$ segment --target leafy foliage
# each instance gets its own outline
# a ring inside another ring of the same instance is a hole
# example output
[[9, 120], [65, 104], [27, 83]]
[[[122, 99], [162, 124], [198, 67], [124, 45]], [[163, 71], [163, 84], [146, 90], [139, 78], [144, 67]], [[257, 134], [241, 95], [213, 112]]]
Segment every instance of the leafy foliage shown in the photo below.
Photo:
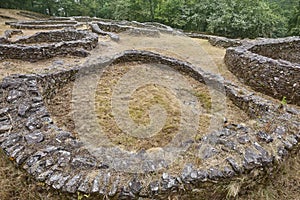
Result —
[[274, 37], [278, 37], [290, 35], [300, 35], [300, 4], [299, 0], [200, 0], [116, 0], [112, 1], [106, 0], [9, 0], [0, 0], [0, 7], [9, 8], [25, 9], [55, 16], [66, 16], [81, 15], [117, 19], [121, 20], [154, 21], [161, 22], [172, 26], [186, 30], [204, 32], [236, 38]]
[[300, 35], [300, 0], [299, 3], [297, 7], [295, 8], [294, 9], [293, 14], [289, 21], [289, 34], [292, 35]]

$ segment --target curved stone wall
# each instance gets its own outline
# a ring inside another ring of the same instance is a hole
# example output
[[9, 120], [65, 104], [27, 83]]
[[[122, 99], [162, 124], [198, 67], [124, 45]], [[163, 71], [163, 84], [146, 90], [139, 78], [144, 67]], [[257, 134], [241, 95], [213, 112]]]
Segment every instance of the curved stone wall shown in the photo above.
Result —
[[300, 58], [300, 37], [290, 37], [288, 38], [258, 40], [252, 43], [233, 48], [228, 48], [224, 59], [229, 70], [241, 80], [241, 81], [250, 86], [255, 90], [271, 96], [277, 99], [281, 100], [285, 97], [288, 103], [300, 105]]
[[225, 48], [232, 47], [241, 46], [244, 42], [245, 44], [246, 40], [236, 39], [232, 39], [224, 37], [211, 35], [204, 34], [198, 33], [189, 32], [185, 32], [186, 35], [192, 38], [196, 38], [208, 40], [211, 45]]
[[35, 62], [36, 61], [53, 57], [60, 55], [72, 55], [76, 56], [85, 57], [90, 54], [85, 50], [91, 50], [97, 46], [98, 42], [98, 36], [95, 34], [88, 31], [72, 30], [63, 30], [59, 31], [40, 32], [35, 34], [31, 36], [25, 37], [13, 42], [7, 40], [0, 43], [0, 59], [18, 59]]
[[10, 24], [11, 28], [22, 29], [54, 29], [71, 28], [75, 28], [80, 25], [77, 21], [73, 20], [36, 20], [34, 21], [25, 21], [9, 22], [9, 26]]
[[148, 32], [148, 35], [155, 35], [156, 38], [159, 32], [163, 33], [174, 34], [180, 34], [180, 32], [175, 30], [170, 27], [156, 23], [144, 23], [123, 21], [119, 22], [112, 22], [98, 21], [97, 24], [101, 30], [109, 32], [113, 32], [118, 33], [126, 31], [131, 31], [136, 32], [140, 30], [141, 33], [141, 31]]
[[[191, 194], [194, 189], [200, 189], [203, 194], [215, 191], [219, 188], [238, 180], [242, 176], [246, 185], [248, 180], [258, 180], [267, 172], [276, 169], [276, 161], [284, 158], [289, 151], [297, 147], [300, 141], [299, 110], [286, 106], [283, 110], [276, 105], [228, 82], [224, 83], [220, 77], [204, 72], [191, 64], [150, 52], [130, 50], [117, 55], [105, 61], [98, 59], [98, 63], [58, 72], [36, 75], [17, 75], [6, 77], [0, 85], [0, 102], [3, 107], [0, 111], [0, 146], [11, 159], [39, 181], [44, 182], [56, 189], [73, 193], [78, 191], [118, 199], [138, 199], [138, 197], [145, 197], [157, 199], [164, 199], [175, 194]], [[227, 126], [216, 132], [209, 133], [198, 142], [200, 146], [205, 145], [209, 149], [213, 149], [220, 153], [207, 156], [203, 161], [214, 158], [222, 162], [218, 163], [213, 162], [199, 168], [189, 164], [175, 174], [167, 170], [157, 179], [153, 179], [150, 171], [143, 174], [134, 174], [123, 172], [117, 172], [110, 166], [90, 154], [79, 139], [55, 125], [43, 101], [55, 94], [58, 88], [75, 79], [77, 73], [82, 69], [91, 69], [100, 67], [106, 63], [132, 62], [137, 61], [145, 63], [159, 63], [167, 65], [203, 83], [209, 81], [217, 91], [220, 85], [224, 86], [228, 97], [240, 108], [253, 118], [267, 126], [271, 121], [275, 127], [267, 133], [263, 127], [259, 131], [246, 127], [242, 124]]]

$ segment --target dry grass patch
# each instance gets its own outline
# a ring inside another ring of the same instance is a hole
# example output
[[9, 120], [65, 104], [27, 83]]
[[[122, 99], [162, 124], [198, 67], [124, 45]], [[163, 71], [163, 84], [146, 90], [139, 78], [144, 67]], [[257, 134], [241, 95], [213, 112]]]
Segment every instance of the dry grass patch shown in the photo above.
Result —
[[26, 200], [24, 199], [33, 200], [58, 200], [65, 199], [63, 200], [71, 199], [75, 199], [71, 195], [62, 193], [58, 191], [55, 191], [49, 187], [42, 183], [37, 182], [31, 177], [23, 170], [15, 166], [7, 157], [1, 149], [0, 151], [0, 200]]
[[[112, 112], [111, 103], [113, 90], [120, 78], [126, 74], [130, 70], [136, 67], [140, 67], [138, 63], [129, 63], [127, 64], [122, 64], [111, 66], [104, 72], [99, 82], [96, 99], [96, 105], [99, 121], [103, 130], [113, 143], [122, 147], [128, 150], [135, 151], [152, 148], [165, 146], [170, 142], [177, 132], [179, 128], [181, 111], [180, 110], [180, 104], [174, 95], [168, 91], [168, 88], [153, 84], [145, 85], [137, 89], [130, 98], [129, 109], [129, 114], [133, 121], [138, 124], [146, 125], [150, 123], [149, 111], [152, 105], [159, 104], [167, 111], [167, 118], [164, 126], [154, 137], [142, 139], [130, 136], [120, 129], [116, 123]], [[199, 102], [202, 102], [202, 98], [206, 96], [205, 103], [210, 102], [209, 92], [205, 85], [198, 83], [194, 81], [195, 86], [194, 91], [189, 91], [194, 94], [199, 94]], [[208, 128], [204, 125], [208, 123], [201, 123], [199, 130], [204, 131], [200, 134], [203, 135]], [[211, 111], [207, 109], [200, 115], [209, 113]]]

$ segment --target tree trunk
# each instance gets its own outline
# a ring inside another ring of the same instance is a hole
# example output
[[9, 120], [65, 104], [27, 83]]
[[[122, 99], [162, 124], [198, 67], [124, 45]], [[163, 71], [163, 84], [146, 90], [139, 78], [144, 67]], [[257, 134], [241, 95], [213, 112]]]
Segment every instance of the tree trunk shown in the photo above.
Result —
[[150, 8], [150, 16], [152, 22], [154, 19], [154, 9], [153, 0], [149, 0]]

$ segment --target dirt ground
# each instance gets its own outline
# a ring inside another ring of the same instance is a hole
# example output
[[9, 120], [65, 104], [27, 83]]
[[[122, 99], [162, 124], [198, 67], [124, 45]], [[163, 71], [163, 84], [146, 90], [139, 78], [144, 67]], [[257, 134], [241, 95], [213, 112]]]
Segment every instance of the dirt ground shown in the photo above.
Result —
[[[106, 37], [99, 37], [99, 46], [91, 52], [91, 56], [86, 58], [68, 57], [58, 57], [33, 63], [17, 60], [0, 60], [0, 80], [9, 75], [17, 73], [38, 73], [64, 69], [92, 61], [100, 56], [109, 56], [126, 49], [135, 49], [148, 50], [187, 61], [201, 67], [204, 70], [219, 74], [228, 79], [238, 84], [242, 85], [226, 68], [223, 59], [225, 53], [225, 49], [211, 46], [206, 40], [194, 39], [181, 36], [171, 36], [163, 34], [160, 41], [152, 38], [129, 37], [125, 34], [120, 34], [121, 40], [119, 43], [112, 42]], [[283, 163], [278, 174], [270, 174], [270, 178], [264, 183], [252, 186], [251, 189], [242, 194], [238, 194], [235, 198], [226, 195], [220, 196], [213, 194], [206, 199], [243, 199], [248, 200], [257, 199], [300, 200], [300, 154], [298, 151], [294, 156]], [[0, 149], [0, 200], [15, 199], [33, 199], [51, 199], [55, 200], [62, 199], [80, 199], [81, 195], [70, 196], [50, 189], [42, 183], [37, 183], [22, 170], [18, 168], [7, 158]], [[113, 79], [119, 76], [123, 73], [119, 69], [110, 68], [106, 73], [102, 82], [98, 83], [100, 89], [97, 98], [99, 103], [98, 107], [99, 113], [107, 113], [102, 115], [98, 115], [100, 124], [101, 122], [108, 131], [115, 128], [109, 113], [112, 112], [105, 106], [100, 106], [108, 103], [106, 97], [111, 95], [110, 90], [114, 84]], [[172, 101], [172, 99], [168, 99], [162, 89], [152, 85], [138, 91], [134, 95], [138, 101], [132, 101], [130, 109], [131, 115], [138, 123], [147, 123], [148, 117], [142, 113], [149, 108], [149, 104], [143, 104], [144, 101], [149, 101], [146, 94], [150, 91], [153, 91], [159, 102]], [[61, 96], [56, 96], [51, 105], [52, 107], [51, 112], [56, 118], [59, 125], [64, 126], [69, 130], [74, 129], [71, 119], [67, 117], [69, 114], [68, 109], [64, 109], [65, 112], [60, 112], [59, 108], [66, 107], [66, 100], [71, 98], [70, 89], [72, 85], [69, 85], [62, 89]], [[133, 147], [128, 145], [127, 141], [135, 143], [137, 141], [131, 141], [116, 130], [115, 133], [119, 133], [112, 136], [116, 144], [122, 145], [126, 148], [140, 149], [142, 146], [153, 147], [163, 145], [164, 139], [168, 141], [168, 138], [161, 138], [153, 143], [146, 141], [140, 146]], [[20, 20], [30, 20], [30, 18], [25, 18], [17, 14], [18, 11], [12, 10], [0, 9], [0, 36], [10, 27], [4, 24], [4, 22], [14, 20], [1, 17], [1, 15]], [[170, 107], [166, 106], [166, 110], [172, 110], [173, 114], [168, 121], [169, 126], [166, 130], [168, 134], [177, 129], [176, 124], [178, 112], [175, 100]], [[233, 109], [230, 120], [245, 120], [247, 117], [238, 110]], [[207, 92], [205, 87], [200, 84], [194, 83], [196, 91], [203, 93]], [[27, 30], [24, 35], [34, 34], [37, 31]], [[200, 106], [209, 106], [209, 97], [203, 102], [207, 102]], [[93, 199], [91, 198], [83, 197], [83, 199]], [[124, 65], [120, 68], [127, 69]], [[203, 99], [203, 94], [198, 96]], [[234, 189], [238, 190], [238, 186]]]

